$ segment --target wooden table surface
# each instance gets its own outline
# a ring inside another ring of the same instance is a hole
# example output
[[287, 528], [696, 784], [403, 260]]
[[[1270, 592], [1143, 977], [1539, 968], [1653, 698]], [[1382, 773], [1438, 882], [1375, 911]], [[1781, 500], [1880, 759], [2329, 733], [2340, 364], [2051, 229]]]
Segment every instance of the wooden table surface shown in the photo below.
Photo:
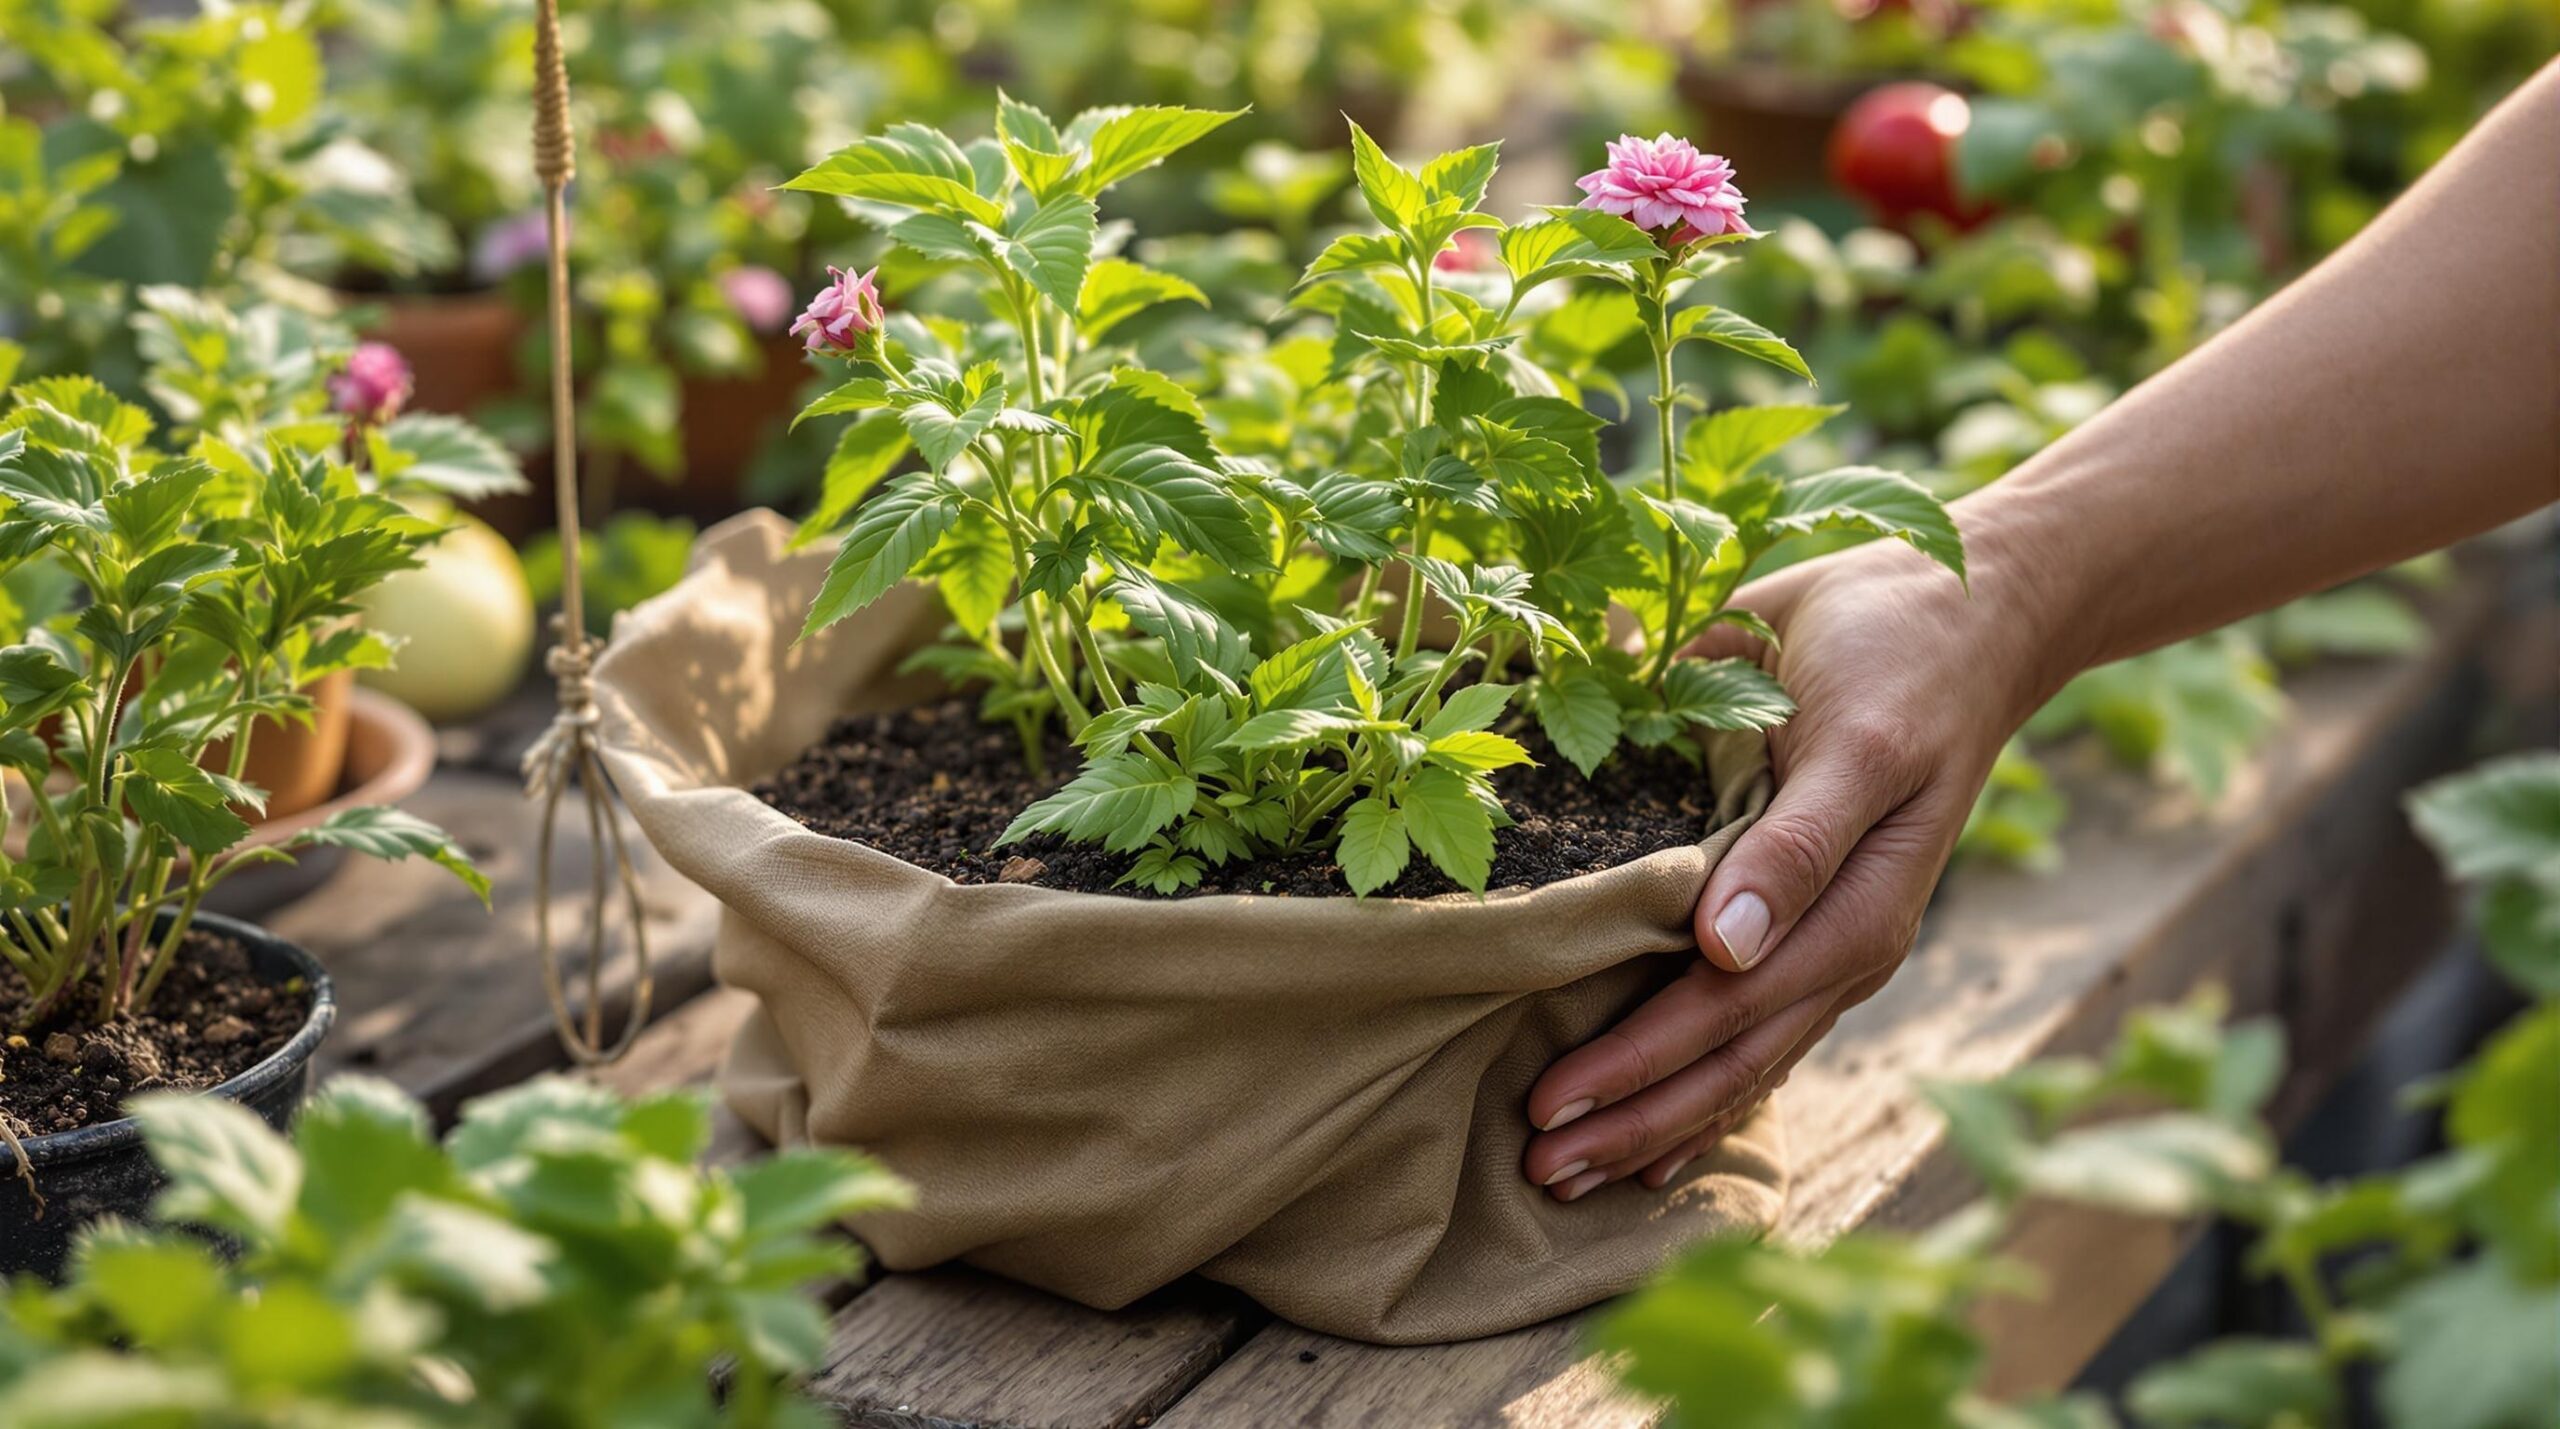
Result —
[[[2075, 810], [2053, 875], [1966, 867], [1944, 887], [1907, 966], [1885, 991], [1845, 1019], [1784, 1094], [1796, 1176], [1780, 1235], [1815, 1244], [1860, 1224], [1922, 1226], [1965, 1202], [1972, 1191], [1915, 1091], [1918, 1077], [1988, 1078], [2038, 1056], [2101, 1047], [2129, 1007], [2175, 998], [2207, 979], [2228, 985], [2237, 1011], [2283, 1018], [2296, 1064], [2279, 1098], [2279, 1119], [2307, 1110], [2445, 930], [2449, 906], [2435, 867], [2407, 832], [2397, 801], [2411, 783], [2472, 761], [2493, 685], [2517, 697], [2493, 655], [2535, 680], [2560, 673], [2516, 650], [2552, 649], [2546, 597], [2516, 598], [2514, 562], [2488, 559], [2427, 602], [2436, 638], [2422, 655], [2321, 666], [2288, 681], [2294, 716], [2222, 801], [2205, 811], [2074, 747], [2053, 754]], [[963, 1268], [845, 1286], [827, 1364], [812, 1387], [853, 1425], [1078, 1428], [1115, 1425], [1642, 1426], [1659, 1410], [1623, 1396], [1584, 1347], [1582, 1316], [1460, 1345], [1396, 1349], [1357, 1344], [1282, 1324], [1224, 1288], [1186, 1281], [1118, 1313], [1100, 1313]], [[530, 946], [532, 823], [511, 766], [545, 707], [538, 693], [445, 740], [446, 765], [410, 807], [461, 835], [498, 885], [497, 909], [487, 915], [433, 869], [348, 862], [314, 895], [269, 919], [331, 966], [344, 1012], [325, 1065], [367, 1068], [412, 1087], [439, 1109], [557, 1064]], [[2168, 1269], [2189, 1231], [2050, 1206], [2022, 1216], [2010, 1252], [2059, 1276], [2043, 1304], [2002, 1303], [1986, 1316], [1997, 1390], [2064, 1384]], [[604, 1077], [626, 1091], [706, 1080], [750, 1000], [709, 985], [716, 904], [651, 860], [645, 863], [662, 1014], [632, 1057]], [[715, 1156], [753, 1155], [754, 1135], [726, 1117]], [[565, 887], [580, 888], [585, 849], [564, 836]]]

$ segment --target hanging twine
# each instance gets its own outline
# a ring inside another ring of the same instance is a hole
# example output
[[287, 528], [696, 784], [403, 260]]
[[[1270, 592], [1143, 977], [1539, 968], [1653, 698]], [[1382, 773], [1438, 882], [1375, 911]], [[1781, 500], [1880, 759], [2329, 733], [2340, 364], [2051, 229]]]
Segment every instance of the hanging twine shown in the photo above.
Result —
[[[563, 574], [563, 611], [554, 624], [559, 642], [547, 653], [546, 666], [557, 682], [558, 713], [523, 759], [528, 796], [542, 802], [534, 929], [548, 998], [559, 1040], [574, 1062], [589, 1067], [615, 1062], [630, 1048], [649, 1015], [654, 986], [639, 881], [614, 804], [617, 793], [601, 760], [592, 676], [596, 648], [585, 629], [572, 363], [565, 193], [574, 173], [574, 146], [556, 0], [539, 0], [537, 10], [534, 158], [546, 196], [555, 482]], [[573, 783], [584, 795], [593, 864], [584, 1013], [573, 1013], [550, 929], [554, 833], [560, 802]], [[618, 1038], [608, 1045], [603, 1038], [602, 974], [607, 949], [606, 930], [616, 876], [624, 894], [635, 968], [631, 1006]]]

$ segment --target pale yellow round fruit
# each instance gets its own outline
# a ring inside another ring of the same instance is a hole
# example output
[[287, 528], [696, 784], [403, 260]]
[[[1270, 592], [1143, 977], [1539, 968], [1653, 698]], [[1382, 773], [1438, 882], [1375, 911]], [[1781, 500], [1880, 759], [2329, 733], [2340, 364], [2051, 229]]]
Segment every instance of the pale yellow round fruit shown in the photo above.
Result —
[[362, 671], [362, 682], [407, 704], [435, 723], [465, 720], [489, 709], [514, 690], [524, 676], [536, 639], [536, 614], [521, 562], [506, 540], [478, 519], [456, 513], [443, 518], [455, 527], [424, 552], [420, 569], [395, 573], [362, 598], [364, 625], [399, 642], [393, 669]]

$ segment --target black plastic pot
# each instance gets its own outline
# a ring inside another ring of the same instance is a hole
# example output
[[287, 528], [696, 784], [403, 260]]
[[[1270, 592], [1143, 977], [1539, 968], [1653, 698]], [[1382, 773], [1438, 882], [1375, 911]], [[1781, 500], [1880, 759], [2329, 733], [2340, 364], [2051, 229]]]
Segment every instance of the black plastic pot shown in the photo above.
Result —
[[[141, 1218], [163, 1181], [146, 1150], [138, 1121], [121, 1119], [25, 1139], [24, 1147], [45, 1206], [40, 1214], [0, 1148], [0, 1274], [36, 1273], [58, 1277], [75, 1231], [103, 1215]], [[235, 937], [247, 950], [254, 976], [278, 985], [300, 976], [308, 990], [311, 1005], [301, 1026], [281, 1049], [205, 1093], [241, 1103], [282, 1131], [309, 1094], [313, 1080], [312, 1057], [337, 1017], [332, 986], [326, 970], [308, 952], [255, 926], [209, 913], [198, 913], [195, 926]]]

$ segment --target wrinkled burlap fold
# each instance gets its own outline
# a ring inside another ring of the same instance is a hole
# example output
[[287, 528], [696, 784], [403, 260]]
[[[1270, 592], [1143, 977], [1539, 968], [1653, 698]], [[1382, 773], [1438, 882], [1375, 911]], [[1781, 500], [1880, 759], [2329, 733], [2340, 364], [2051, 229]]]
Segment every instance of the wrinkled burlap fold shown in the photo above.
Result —
[[1695, 959], [1690, 913], [1713, 864], [1767, 795], [1765, 748], [1756, 737], [1720, 738], [1710, 750], [1722, 824], [1705, 842], [1533, 890], [1424, 900], [1212, 896], [1171, 900], [955, 883], [862, 845], [811, 833], [743, 790], [817, 740], [838, 713], [897, 701], [888, 671], [937, 622], [928, 595], [910, 589], [806, 642], [794, 644], [828, 552], [785, 553], [786, 523], [754, 512], [707, 532], [684, 582], [625, 617], [597, 674], [611, 767], [650, 842], [727, 907], [715, 961], [721, 979], [762, 999], [722, 1074], [731, 1105], [770, 1138], [867, 1147], [919, 1188], [918, 1206], [855, 1227], [893, 1270], [958, 1258], [1099, 1307], [1116, 1307], [1192, 1271], [1238, 1287], [1287, 1319], [1327, 1332], [1391, 1343], [1437, 1342], [1509, 1330], [1628, 1290], [1694, 1236], [1771, 1225], [1783, 1197], [1780, 1135], [1765, 1112], [1662, 1192], [1623, 1182], [1560, 1205], [1522, 1178], [1526, 1090], [1553, 1058], [1603, 1029]]

